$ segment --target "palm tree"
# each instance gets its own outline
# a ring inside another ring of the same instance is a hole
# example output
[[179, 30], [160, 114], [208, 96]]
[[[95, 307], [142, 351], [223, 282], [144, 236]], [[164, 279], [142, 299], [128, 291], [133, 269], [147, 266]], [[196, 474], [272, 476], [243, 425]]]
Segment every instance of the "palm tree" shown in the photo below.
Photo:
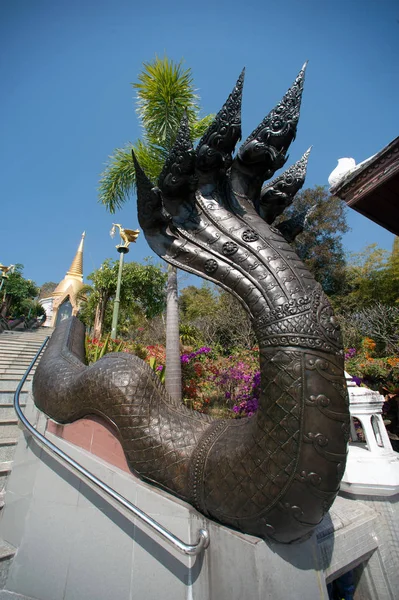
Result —
[[[137, 93], [137, 110], [143, 129], [143, 137], [134, 144], [121, 149], [116, 149], [101, 177], [99, 191], [99, 201], [112, 213], [123, 205], [135, 191], [135, 172], [131, 157], [132, 148], [140, 164], [150, 179], [155, 182], [160, 174], [164, 162], [174, 143], [183, 114], [186, 112], [193, 140], [202, 136], [212, 121], [213, 115], [209, 115], [203, 118], [199, 117], [199, 97], [195, 94], [191, 69], [184, 69], [182, 61], [175, 63], [166, 57], [161, 59], [157, 57], [151, 62], [143, 64], [143, 69], [138, 77], [138, 82], [132, 84]], [[179, 345], [179, 326], [177, 296], [177, 279], [175, 267], [169, 267], [168, 272], [167, 299], [167, 326], [166, 333], [167, 341], [166, 372], [165, 385], [169, 393], [176, 399], [181, 399], [181, 371]]]

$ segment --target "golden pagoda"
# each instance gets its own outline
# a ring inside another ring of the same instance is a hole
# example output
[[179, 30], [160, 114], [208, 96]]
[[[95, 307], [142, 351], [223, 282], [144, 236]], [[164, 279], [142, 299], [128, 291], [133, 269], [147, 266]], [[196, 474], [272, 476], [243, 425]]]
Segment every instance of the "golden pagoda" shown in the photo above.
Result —
[[78, 312], [80, 303], [77, 297], [78, 293], [83, 286], [83, 251], [85, 232], [83, 232], [76, 254], [66, 275], [62, 281], [58, 285], [52, 294], [53, 300], [53, 313], [52, 326], [54, 326], [61, 320], [70, 316], [76, 316]]

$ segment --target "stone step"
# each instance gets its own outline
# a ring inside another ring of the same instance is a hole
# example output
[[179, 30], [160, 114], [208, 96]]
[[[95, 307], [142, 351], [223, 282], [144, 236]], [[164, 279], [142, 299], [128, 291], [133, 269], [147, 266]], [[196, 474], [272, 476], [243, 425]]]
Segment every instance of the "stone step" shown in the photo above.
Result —
[[[5, 587], [11, 563], [16, 552], [16, 548], [4, 541], [0, 541], [0, 589], [3, 589]], [[16, 599], [18, 598], [14, 594], [10, 593], [10, 597], [14, 597]], [[3, 592], [0, 592], [3, 597]]]
[[21, 359], [28, 360], [31, 356], [36, 354], [37, 351], [29, 350], [28, 351], [24, 350], [24, 351], [15, 350], [1, 349], [0, 347], [0, 358], [1, 360], [5, 360], [9, 358], [14, 359]]
[[18, 361], [18, 360], [26, 362], [31, 362], [31, 361], [35, 356], [37, 354], [37, 350], [35, 350], [28, 354], [24, 355], [13, 355], [6, 352], [2, 353], [0, 351], [0, 360], [4, 363], [5, 361], [12, 362]]
[[16, 353], [21, 352], [30, 352], [38, 349], [43, 345], [44, 340], [40, 340], [36, 342], [27, 344], [22, 341], [20, 342], [1, 342], [1, 336], [0, 338], [0, 354], [3, 355], [8, 352], [12, 352]]
[[18, 424], [18, 419], [16, 415], [11, 418], [0, 418], [0, 439], [5, 439], [19, 436], [18, 435], [20, 430]]
[[6, 559], [11, 558], [15, 555], [17, 549], [10, 544], [2, 540], [0, 542], [0, 561], [2, 561]]
[[16, 337], [9, 337], [5, 336], [0, 338], [0, 344], [5, 345], [19, 344], [20, 345], [24, 344], [27, 345], [38, 344], [42, 343], [47, 336], [41, 336], [26, 338], [24, 336]]
[[[12, 392], [16, 390], [22, 378], [18, 376], [12, 377], [14, 376], [8, 376], [6, 377], [0, 377], [0, 392], [4, 391], [8, 392]], [[23, 387], [23, 391], [29, 391], [31, 388], [33, 375], [29, 375]]]
[[24, 335], [24, 332], [19, 332], [11, 335], [10, 333], [0, 336], [0, 340], [5, 343], [14, 342], [26, 341], [28, 343], [36, 342], [49, 337], [45, 334], [40, 334]]
[[[6, 406], [7, 405], [12, 405], [14, 401], [14, 396], [15, 390], [10, 390], [4, 391], [0, 390], [0, 405]], [[24, 387], [24, 391], [20, 391], [20, 402], [21, 406], [25, 406], [29, 391], [25, 390], [25, 385]]]
[[4, 491], [8, 477], [12, 469], [12, 466], [13, 462], [11, 461], [3, 461], [1, 462], [0, 463], [0, 492]]
[[[12, 419], [15, 418], [16, 413], [15, 412], [13, 404], [8, 403], [4, 403], [3, 404], [1, 394], [0, 397], [0, 420], [8, 419]], [[26, 405], [26, 402], [20, 402], [20, 405], [23, 409]]]
[[29, 366], [34, 356], [33, 354], [33, 356], [21, 357], [16, 357], [8, 356], [0, 358], [0, 366], [3, 367], [8, 365], [12, 365]]
[[[7, 372], [18, 373], [22, 372], [23, 375], [27, 369], [28, 368], [24, 366], [12, 365], [6, 366], [2, 365], [4, 366], [0, 366], [0, 375], [3, 374], [1, 373], [6, 374]], [[36, 369], [37, 364], [36, 362], [36, 364], [32, 370]]]
[[14, 354], [7, 351], [0, 352], [0, 360], [4, 361], [5, 360], [22, 360], [26, 361], [28, 360], [30, 361], [36, 355], [39, 348], [28, 352], [28, 353], [24, 354], [18, 353], [14, 353]]
[[0, 356], [3, 360], [9, 356], [14, 358], [16, 357], [27, 358], [35, 354], [39, 349], [41, 345], [36, 346], [36, 347], [28, 349], [8, 348], [0, 347]]
[[42, 336], [34, 338], [26, 338], [22, 336], [18, 337], [9, 337], [0, 335], [0, 345], [6, 346], [11, 345], [22, 345], [41, 344], [47, 336]]
[[33, 348], [40, 348], [46, 338], [39, 340], [33, 340], [30, 342], [26, 342], [23, 340], [7, 340], [5, 341], [0, 339], [0, 347], [3, 351], [8, 348], [11, 350], [19, 350], [23, 349], [30, 350]]
[[26, 346], [16, 347], [8, 347], [0, 346], [0, 355], [3, 359], [8, 356], [22, 356], [26, 357], [33, 354], [33, 355], [41, 348], [41, 343], [30, 348], [26, 348]]
[[[2, 371], [0, 368], [0, 380], [3, 379], [8, 379], [13, 378], [19, 382], [25, 374], [26, 370], [26, 369], [21, 370], [9, 369]], [[32, 379], [35, 372], [35, 370], [31, 370], [29, 376], [30, 381]]]
[[37, 343], [43, 341], [48, 335], [25, 336], [20, 334], [19, 336], [15, 335], [14, 336], [10, 335], [1, 335], [0, 339], [1, 343], [7, 344], [8, 343], [18, 343], [25, 342], [29, 344], [33, 343]]
[[36, 353], [36, 351], [26, 356], [15, 356], [9, 355], [6, 353], [2, 355], [0, 354], [2, 362], [6, 361], [9, 363], [14, 363], [19, 361], [26, 362], [30, 363], [33, 358], [35, 357]]
[[21, 346], [25, 345], [26, 347], [30, 347], [33, 345], [39, 345], [49, 336], [42, 336], [36, 338], [24, 339], [23, 337], [17, 338], [4, 337], [0, 337], [0, 344], [4, 347]]
[[18, 437], [8, 438], [0, 439], [0, 462], [12, 462], [16, 448], [18, 441]]
[[6, 352], [2, 353], [1, 351], [0, 354], [0, 359], [1, 363], [10, 362], [22, 361], [23, 362], [31, 362], [31, 361], [35, 356], [37, 354], [37, 350], [36, 350], [24, 355], [18, 354], [13, 354]]
[[[3, 359], [7, 356], [16, 356], [27, 357], [31, 355], [32, 353], [32, 349], [5, 348], [0, 346], [0, 355]], [[37, 347], [40, 348], [40, 345]]]
[[14, 355], [7, 353], [1, 354], [0, 352], [0, 359], [1, 363], [9, 362], [13, 362], [20, 361], [25, 363], [28, 362], [29, 364], [36, 354], [36, 352], [33, 352], [25, 355]]
[[54, 331], [53, 327], [45, 327], [47, 328], [33, 329], [26, 329], [23, 331], [16, 331], [13, 329], [4, 329], [8, 336], [9, 335], [27, 335], [25, 336], [34, 335], [40, 335], [50, 330], [50, 331]]
[[36, 354], [37, 353], [32, 353], [26, 356], [15, 356], [4, 354], [5, 355], [0, 355], [0, 366], [4, 366], [8, 364], [18, 364], [29, 365], [31, 361], [32, 361]]

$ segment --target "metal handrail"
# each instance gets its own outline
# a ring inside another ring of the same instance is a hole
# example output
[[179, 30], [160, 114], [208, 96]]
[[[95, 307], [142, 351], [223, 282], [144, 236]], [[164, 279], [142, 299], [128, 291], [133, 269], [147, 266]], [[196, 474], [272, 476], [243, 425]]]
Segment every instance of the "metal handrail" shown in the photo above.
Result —
[[209, 532], [201, 528], [199, 531], [198, 541], [194, 544], [190, 545], [185, 543], [174, 535], [160, 524], [138, 508], [112, 488], [99, 479], [93, 474], [64, 452], [57, 446], [47, 439], [27, 420], [22, 411], [19, 402], [19, 398], [20, 392], [30, 372], [43, 349], [48, 341], [49, 337], [47, 337], [31, 362], [20, 382], [15, 392], [14, 399], [14, 408], [19, 419], [28, 431], [44, 446], [70, 467], [74, 471], [81, 475], [85, 479], [89, 481], [130, 512], [142, 522], [151, 528], [163, 539], [184, 555], [196, 556], [209, 546]]

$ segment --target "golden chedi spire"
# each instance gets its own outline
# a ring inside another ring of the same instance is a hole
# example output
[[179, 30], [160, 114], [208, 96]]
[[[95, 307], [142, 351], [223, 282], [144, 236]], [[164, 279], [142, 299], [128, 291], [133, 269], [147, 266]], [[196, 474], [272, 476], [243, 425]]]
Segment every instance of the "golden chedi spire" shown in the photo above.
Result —
[[79, 246], [75, 256], [71, 264], [70, 268], [67, 272], [67, 277], [78, 277], [83, 282], [83, 248], [84, 244], [85, 232], [83, 232]]
[[71, 265], [64, 278], [58, 285], [52, 295], [56, 297], [65, 296], [67, 291], [68, 291], [71, 301], [74, 301], [77, 293], [83, 284], [83, 251], [85, 232], [83, 232], [79, 246], [71, 264]]

